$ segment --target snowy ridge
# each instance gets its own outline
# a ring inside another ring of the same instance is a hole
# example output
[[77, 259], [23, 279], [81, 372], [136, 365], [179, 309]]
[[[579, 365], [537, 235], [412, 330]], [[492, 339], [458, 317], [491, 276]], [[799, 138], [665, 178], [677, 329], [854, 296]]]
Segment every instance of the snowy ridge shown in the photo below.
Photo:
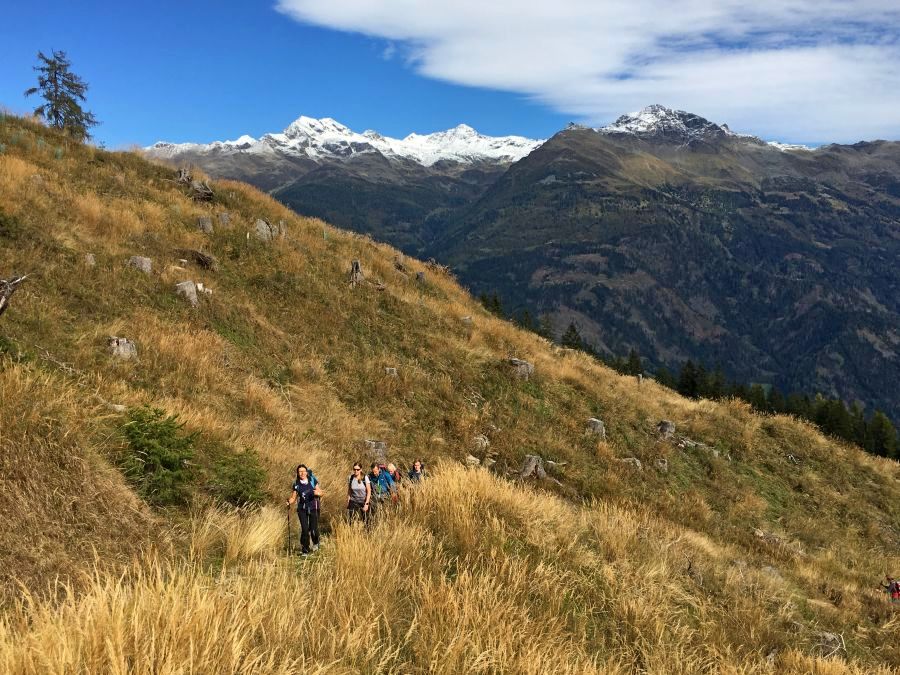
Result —
[[719, 125], [695, 114], [684, 111], [674, 110], [658, 104], [654, 104], [646, 107], [639, 111], [620, 116], [612, 124], [595, 129], [598, 133], [619, 134], [629, 134], [641, 136], [666, 136], [689, 140], [694, 138], [725, 137], [742, 138], [752, 141], [766, 144], [781, 151], [812, 151], [813, 149], [804, 145], [787, 144], [774, 141], [766, 142], [752, 135], [735, 133], [725, 124]]
[[281, 153], [304, 157], [317, 161], [328, 159], [347, 159], [362, 154], [378, 152], [389, 158], [408, 159], [428, 167], [441, 161], [469, 163], [485, 160], [500, 162], [513, 162], [524, 157], [543, 142], [518, 136], [491, 137], [482, 135], [469, 126], [462, 124], [450, 130], [422, 135], [413, 133], [402, 139], [388, 138], [373, 131], [358, 133], [331, 118], [318, 119], [301, 116], [281, 132], [267, 134], [258, 139], [245, 135], [234, 141], [220, 141], [204, 144], [158, 142], [144, 150], [153, 157], [171, 158], [186, 152], [201, 153]]

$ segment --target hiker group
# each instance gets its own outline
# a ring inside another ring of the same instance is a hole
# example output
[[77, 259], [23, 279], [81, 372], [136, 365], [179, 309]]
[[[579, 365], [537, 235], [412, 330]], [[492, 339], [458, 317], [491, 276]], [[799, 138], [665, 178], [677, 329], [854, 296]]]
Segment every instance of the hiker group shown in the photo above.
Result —
[[[368, 526], [384, 505], [398, 502], [399, 488], [403, 479], [401, 472], [393, 463], [371, 463], [369, 473], [364, 474], [361, 462], [352, 464], [352, 471], [347, 480], [347, 500], [346, 504], [348, 523], [359, 521]], [[300, 551], [303, 556], [318, 550], [320, 541], [319, 518], [323, 493], [318, 480], [311, 469], [301, 463], [296, 469], [291, 495], [287, 502], [288, 507], [295, 504], [300, 525]], [[407, 473], [406, 480], [412, 484], [421, 482], [426, 476], [424, 464], [417, 459]], [[290, 536], [290, 524], [288, 524], [289, 547], [291, 547]]]

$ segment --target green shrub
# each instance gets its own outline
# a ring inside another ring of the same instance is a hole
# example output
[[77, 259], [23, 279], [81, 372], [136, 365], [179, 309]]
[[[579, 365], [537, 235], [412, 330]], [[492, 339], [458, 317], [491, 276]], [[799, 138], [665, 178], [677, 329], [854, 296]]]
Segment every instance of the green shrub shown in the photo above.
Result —
[[160, 506], [187, 503], [189, 496], [189, 483], [193, 474], [191, 462], [194, 455], [194, 445], [197, 435], [183, 432], [184, 423], [179, 423], [175, 415], [167, 416], [163, 410], [146, 406], [129, 411], [129, 421], [123, 426], [123, 433], [127, 442], [127, 448], [122, 458], [121, 465], [124, 474], [135, 486], [139, 494], [152, 504]]
[[14, 240], [20, 237], [23, 229], [19, 221], [14, 216], [7, 214], [0, 210], [0, 238]]
[[243, 452], [225, 454], [214, 463], [211, 469], [211, 475], [207, 487], [210, 492], [217, 501], [235, 506], [247, 506], [259, 504], [265, 500], [266, 494], [263, 488], [266, 476], [257, 453], [250, 448]]

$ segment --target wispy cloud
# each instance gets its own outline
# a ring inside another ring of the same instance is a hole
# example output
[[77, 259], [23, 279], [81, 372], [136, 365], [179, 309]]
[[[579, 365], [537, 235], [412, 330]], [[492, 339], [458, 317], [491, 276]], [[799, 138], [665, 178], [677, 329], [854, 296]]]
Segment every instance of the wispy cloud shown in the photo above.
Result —
[[846, 141], [880, 137], [900, 138], [900, 7], [896, 0], [611, 0], [557, 0], [553, 2], [463, 0], [428, 2], [409, 0], [278, 0], [277, 9], [302, 22], [387, 40], [389, 50], [401, 44], [412, 57], [411, 64], [422, 75], [459, 84], [518, 92], [592, 124], [604, 124], [620, 114], [656, 102], [698, 113], [742, 131], [795, 142]]

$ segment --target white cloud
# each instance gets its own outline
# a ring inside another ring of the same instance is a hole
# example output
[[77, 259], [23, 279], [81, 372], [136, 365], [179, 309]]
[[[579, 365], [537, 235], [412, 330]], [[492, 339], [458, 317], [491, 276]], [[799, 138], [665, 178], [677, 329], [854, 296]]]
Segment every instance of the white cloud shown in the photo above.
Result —
[[900, 4], [895, 0], [581, 0], [557, 0], [553, 2], [482, 0], [278, 0], [278, 9], [301, 22], [385, 39], [392, 56], [395, 43], [403, 45], [412, 65], [422, 75], [459, 84], [517, 92], [536, 99], [592, 125], [604, 124], [621, 114], [654, 103], [690, 110], [741, 131], [794, 142], [847, 141], [879, 137], [900, 138]]

